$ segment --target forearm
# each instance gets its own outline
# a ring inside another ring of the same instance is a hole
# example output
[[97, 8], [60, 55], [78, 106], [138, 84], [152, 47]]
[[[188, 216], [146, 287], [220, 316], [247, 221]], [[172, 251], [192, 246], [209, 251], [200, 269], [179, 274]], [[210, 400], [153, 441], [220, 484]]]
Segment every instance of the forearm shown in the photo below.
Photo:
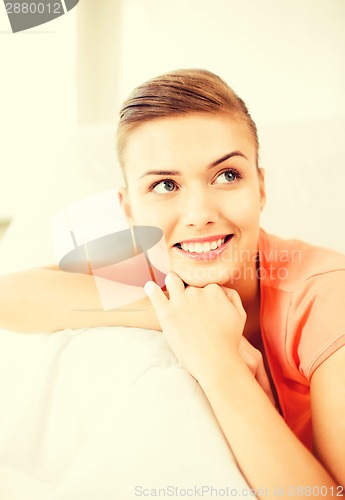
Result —
[[309, 486], [318, 488], [310, 491], [322, 492], [324, 498], [331, 498], [337, 495], [337, 485], [328, 473], [308, 450], [298, 440], [272, 405], [246, 366], [239, 360], [233, 363], [226, 361], [220, 363], [199, 381], [212, 407], [216, 417], [245, 477], [253, 489], [262, 490], [262, 498], [273, 498], [277, 496], [281, 498], [290, 498], [294, 495], [298, 495], [298, 491], [306, 492], [302, 496], [307, 496], [309, 490], [297, 489]]
[[101, 303], [93, 276], [65, 272], [48, 269], [33, 269], [26, 271], [0, 277], [0, 328], [23, 332], [51, 332], [67, 328], [77, 328], [99, 326], [128, 326], [146, 328], [159, 329], [159, 325], [151, 305], [147, 298], [121, 308], [108, 311], [104, 311]]

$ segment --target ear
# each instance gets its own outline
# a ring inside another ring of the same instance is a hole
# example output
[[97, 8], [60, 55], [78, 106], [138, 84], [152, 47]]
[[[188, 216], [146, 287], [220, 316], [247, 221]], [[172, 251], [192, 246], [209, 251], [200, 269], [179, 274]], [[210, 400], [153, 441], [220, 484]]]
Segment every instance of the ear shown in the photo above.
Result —
[[260, 199], [260, 204], [261, 212], [265, 206], [266, 202], [266, 198], [265, 179], [265, 171], [263, 168], [259, 168], [259, 179]]
[[126, 187], [122, 187], [118, 189], [118, 198], [121, 205], [128, 219], [130, 220], [132, 216], [130, 206], [128, 193]]

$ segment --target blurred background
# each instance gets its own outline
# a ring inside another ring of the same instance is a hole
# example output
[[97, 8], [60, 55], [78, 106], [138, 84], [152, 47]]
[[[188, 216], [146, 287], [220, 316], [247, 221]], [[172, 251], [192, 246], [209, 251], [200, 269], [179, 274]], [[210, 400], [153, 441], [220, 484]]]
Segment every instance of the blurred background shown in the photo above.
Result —
[[56, 212], [85, 197], [115, 188], [121, 182], [114, 145], [118, 107], [134, 86], [149, 78], [176, 68], [201, 67], [219, 73], [245, 101], [258, 127], [261, 146], [261, 163], [266, 169], [268, 201], [262, 220], [264, 229], [285, 237], [295, 237], [345, 252], [344, 220], [345, 216], [345, 28], [345, 0], [148, 0], [81, 0], [74, 9], [60, 18], [27, 31], [12, 34], [4, 8], [0, 8], [0, 142], [0, 274], [31, 267], [56, 264], [50, 233], [51, 220]]

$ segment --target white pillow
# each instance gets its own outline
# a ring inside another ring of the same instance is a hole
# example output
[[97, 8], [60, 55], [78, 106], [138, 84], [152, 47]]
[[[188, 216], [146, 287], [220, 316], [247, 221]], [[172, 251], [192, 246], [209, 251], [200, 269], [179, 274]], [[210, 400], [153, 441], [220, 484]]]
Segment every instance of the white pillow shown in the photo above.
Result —
[[[24, 334], [0, 331], [0, 476], [12, 496], [0, 498], [40, 499], [41, 490], [46, 492], [48, 485], [51, 500], [132, 499], [145, 489], [172, 488], [187, 489], [212, 487], [219, 490], [229, 488], [240, 493], [248, 489], [202, 390], [198, 384], [178, 362], [168, 346], [163, 334], [154, 331], [120, 327], [100, 327], [90, 329], [66, 330], [52, 334]], [[26, 479], [21, 483], [17, 480], [21, 474]], [[205, 489], [203, 498], [211, 498], [211, 493], [207, 494]], [[32, 494], [37, 484], [37, 498]], [[28, 483], [31, 491], [27, 494]]]

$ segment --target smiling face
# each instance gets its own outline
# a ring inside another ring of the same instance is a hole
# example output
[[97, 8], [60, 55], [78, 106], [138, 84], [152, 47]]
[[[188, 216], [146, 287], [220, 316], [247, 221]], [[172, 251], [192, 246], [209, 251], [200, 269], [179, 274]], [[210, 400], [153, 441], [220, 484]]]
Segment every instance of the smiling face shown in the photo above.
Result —
[[124, 153], [124, 166], [128, 188], [122, 192], [122, 200], [127, 214], [135, 225], [154, 225], [163, 230], [168, 248], [172, 271], [178, 274], [187, 284], [200, 287], [210, 283], [230, 286], [237, 289], [256, 280], [255, 260], [259, 231], [259, 216], [265, 200], [263, 173], [256, 168], [256, 148], [254, 139], [246, 124], [227, 115], [196, 113], [181, 116], [155, 119], [140, 125], [129, 134]]

